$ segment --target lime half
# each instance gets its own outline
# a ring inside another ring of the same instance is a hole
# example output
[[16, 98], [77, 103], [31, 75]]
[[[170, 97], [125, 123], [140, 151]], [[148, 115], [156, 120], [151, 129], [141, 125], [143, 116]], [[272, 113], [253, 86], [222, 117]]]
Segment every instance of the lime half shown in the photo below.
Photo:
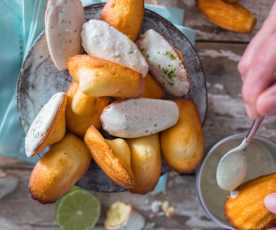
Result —
[[97, 198], [87, 191], [80, 189], [76, 189], [78, 190], [73, 189], [72, 191], [68, 193], [59, 201], [56, 212], [56, 220], [62, 230], [88, 230], [93, 229], [97, 222], [100, 216], [100, 204]]

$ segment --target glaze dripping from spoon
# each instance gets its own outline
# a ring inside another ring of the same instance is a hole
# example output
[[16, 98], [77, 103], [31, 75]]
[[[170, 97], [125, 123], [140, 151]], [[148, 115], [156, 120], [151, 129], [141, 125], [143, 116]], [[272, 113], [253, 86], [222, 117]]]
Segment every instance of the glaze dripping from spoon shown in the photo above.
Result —
[[241, 184], [242, 184], [247, 174], [247, 162], [244, 153], [251, 141], [255, 135], [262, 122], [264, 118], [259, 118], [253, 121], [252, 126], [240, 145], [232, 149], [225, 154], [220, 160], [217, 167], [216, 176], [217, 183], [220, 188], [227, 191], [233, 191]]

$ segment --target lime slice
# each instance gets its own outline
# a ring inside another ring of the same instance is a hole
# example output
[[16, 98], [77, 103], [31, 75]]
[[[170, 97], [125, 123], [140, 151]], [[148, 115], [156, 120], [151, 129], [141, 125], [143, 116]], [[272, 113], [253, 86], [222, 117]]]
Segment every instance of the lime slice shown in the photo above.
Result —
[[[70, 190], [70, 191], [65, 194], [65, 195], [74, 191], [82, 189], [81, 187], [77, 186], [73, 186]], [[56, 203], [56, 209], [58, 209], [58, 207], [61, 201], [64, 196], [63, 197], [57, 200]]]
[[96, 224], [99, 218], [100, 214], [100, 204], [97, 198], [96, 198], [90, 193], [84, 190], [80, 189], [74, 189], [68, 193], [59, 201], [56, 212], [56, 220], [62, 230], [89, 230], [93, 228]]

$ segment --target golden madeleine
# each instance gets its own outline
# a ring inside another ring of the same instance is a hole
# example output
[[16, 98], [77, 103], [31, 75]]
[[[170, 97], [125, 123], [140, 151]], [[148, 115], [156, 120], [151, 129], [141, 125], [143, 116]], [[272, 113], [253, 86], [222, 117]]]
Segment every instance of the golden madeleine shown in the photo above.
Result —
[[159, 134], [133, 139], [129, 139], [128, 141], [131, 151], [131, 159], [132, 169], [134, 174], [135, 180], [135, 187], [131, 189], [131, 192], [137, 193], [144, 194], [153, 190], [158, 182], [161, 172], [161, 155], [160, 151]]
[[105, 97], [97, 98], [95, 100], [93, 105], [92, 103], [89, 105], [85, 103], [87, 107], [83, 109], [90, 112], [86, 115], [80, 115], [73, 112], [72, 108], [72, 104], [73, 98], [78, 89], [78, 83], [74, 82], [72, 82], [67, 92], [68, 104], [67, 102], [66, 113], [66, 121], [68, 130], [69, 130], [73, 133], [81, 137], [83, 137], [90, 126], [93, 125], [97, 128], [100, 128], [101, 126], [100, 116], [105, 107], [109, 104], [109, 99]]
[[29, 189], [32, 195], [32, 197], [42, 203], [49, 203], [54, 202], [68, 192], [73, 185], [81, 178], [87, 170], [91, 162], [91, 155], [88, 149], [82, 140], [75, 136], [71, 134], [67, 134], [62, 141], [56, 144], [52, 145], [48, 153], [47, 153], [38, 161], [33, 170], [30, 177], [29, 184]]
[[67, 101], [66, 93], [60, 92], [52, 96], [50, 100], [44, 105], [33, 121], [26, 135], [25, 140], [25, 152], [28, 157], [31, 157], [44, 150], [47, 146], [58, 142], [64, 137], [66, 129], [65, 115], [65, 112]]
[[105, 140], [99, 131], [93, 126], [90, 126], [85, 135], [85, 142], [88, 147], [89, 148], [93, 158], [101, 169], [116, 183], [127, 189], [134, 187], [135, 184], [133, 175], [129, 170], [129, 166], [126, 165], [125, 161], [120, 159], [112, 150], [112, 149], [109, 145]]
[[247, 9], [239, 3], [231, 3], [224, 0], [198, 0], [197, 5], [199, 9], [211, 22], [224, 29], [236, 32], [245, 33], [250, 32], [253, 30], [256, 23], [256, 17]]
[[143, 20], [144, 14], [144, 0], [109, 0], [104, 7], [101, 13], [100, 18], [105, 21], [109, 24], [128, 36], [132, 40], [136, 40], [140, 32]]
[[176, 101], [180, 111], [180, 117], [178, 123], [173, 127], [161, 133], [161, 146], [163, 155], [167, 163], [170, 167], [178, 172], [183, 173], [189, 173], [194, 171], [201, 161], [203, 156], [204, 147], [203, 132], [198, 112], [196, 106], [192, 101], [180, 99]]
[[69, 72], [75, 81], [79, 82], [79, 86], [81, 91], [89, 96], [98, 97], [108, 96], [128, 98], [129, 97], [137, 97], [141, 95], [143, 91], [143, 82], [142, 75], [137, 72], [118, 64], [86, 55], [78, 55], [73, 57], [69, 59], [68, 66]]
[[236, 229], [243, 230], [264, 230], [268, 228], [273, 224], [276, 223], [276, 215], [267, 210], [264, 205], [264, 200], [266, 196], [272, 193], [276, 193], [276, 173], [274, 173], [269, 175], [260, 177], [244, 184], [240, 186], [237, 190], [234, 195], [229, 197], [225, 204], [225, 215], [229, 221]]
[[72, 102], [71, 104], [72, 110], [75, 114], [89, 116], [93, 115], [93, 114], [95, 110], [95, 106], [97, 99], [94, 97], [89, 96], [81, 92], [82, 91], [78, 89], [76, 92], [73, 96]]
[[148, 74], [145, 79], [144, 82], [144, 91], [142, 95], [142, 97], [146, 98], [159, 99], [163, 98], [165, 96], [165, 92], [162, 88], [153, 77], [149, 74]]
[[111, 140], [105, 140], [106, 142], [112, 150], [112, 151], [114, 154], [121, 162], [124, 166], [130, 173], [130, 174], [134, 174], [132, 173], [131, 162], [131, 152], [127, 142], [124, 139], [118, 138]]

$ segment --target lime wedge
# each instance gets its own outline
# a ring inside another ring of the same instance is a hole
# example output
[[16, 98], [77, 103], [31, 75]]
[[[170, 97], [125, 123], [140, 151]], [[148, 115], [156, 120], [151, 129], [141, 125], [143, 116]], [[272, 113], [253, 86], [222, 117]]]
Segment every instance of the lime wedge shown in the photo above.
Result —
[[88, 230], [93, 229], [97, 222], [100, 216], [100, 208], [101, 210], [100, 204], [97, 198], [87, 191], [80, 189], [74, 189], [65, 195], [59, 202], [57, 206], [56, 213], [56, 220], [62, 230]]

